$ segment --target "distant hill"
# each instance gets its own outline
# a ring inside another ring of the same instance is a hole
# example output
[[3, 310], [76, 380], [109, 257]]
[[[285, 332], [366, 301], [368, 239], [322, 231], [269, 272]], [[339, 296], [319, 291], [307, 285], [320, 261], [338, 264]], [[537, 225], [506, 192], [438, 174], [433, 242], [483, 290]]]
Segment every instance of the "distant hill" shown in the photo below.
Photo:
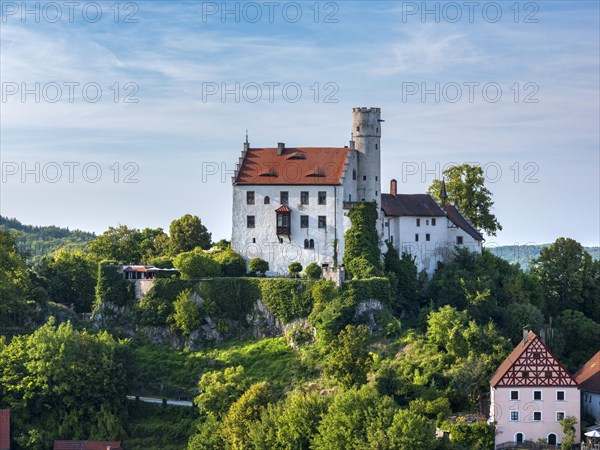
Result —
[[96, 237], [94, 233], [77, 230], [72, 231], [67, 228], [62, 228], [54, 226], [37, 226], [25, 225], [16, 219], [0, 216], [0, 228], [7, 230], [17, 236], [17, 242], [19, 250], [27, 255], [29, 261], [33, 263], [39, 262], [41, 258], [52, 253], [63, 246], [72, 249], [83, 249], [85, 245]]
[[[540, 245], [515, 245], [492, 247], [488, 248], [490, 252], [499, 257], [506, 260], [511, 263], [519, 263], [524, 270], [528, 270], [531, 261], [537, 258], [544, 247], [547, 247], [551, 244], [544, 244]], [[592, 258], [596, 260], [600, 259], [600, 247], [583, 247], [587, 252], [591, 254]]]

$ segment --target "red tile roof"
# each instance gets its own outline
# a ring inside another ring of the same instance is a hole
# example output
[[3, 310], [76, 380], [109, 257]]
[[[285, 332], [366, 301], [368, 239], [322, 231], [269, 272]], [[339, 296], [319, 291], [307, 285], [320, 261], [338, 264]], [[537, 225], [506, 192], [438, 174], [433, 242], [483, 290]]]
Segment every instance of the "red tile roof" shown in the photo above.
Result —
[[10, 450], [10, 410], [0, 410], [0, 450]]
[[[490, 383], [492, 387], [503, 386], [578, 386], [575, 380], [535, 333], [529, 331], [527, 335], [527, 342], [520, 342], [498, 368], [491, 378]], [[521, 377], [522, 369], [530, 372], [528, 378]], [[546, 376], [547, 371], [551, 373], [551, 377]], [[538, 353], [537, 357], [534, 353]]]
[[277, 212], [291, 212], [291, 209], [286, 205], [282, 205], [276, 209], [274, 210]]
[[337, 185], [341, 183], [349, 149], [344, 147], [340, 148], [328, 147], [307, 147], [305, 148], [285, 148], [280, 156], [277, 148], [251, 148], [247, 150], [236, 177], [235, 184], [244, 185]]
[[454, 205], [444, 205], [442, 207], [446, 214], [449, 219], [456, 225], [472, 236], [475, 240], [479, 241], [483, 241], [484, 239], [477, 229], [466, 219]]
[[120, 441], [97, 441], [55, 440], [54, 443], [54, 450], [105, 450], [109, 449], [114, 450], [120, 450], [122, 449]]
[[445, 213], [429, 194], [399, 194], [394, 197], [390, 194], [381, 194], [382, 208], [387, 216], [411, 216], [434, 217], [444, 217]]
[[582, 368], [574, 375], [575, 379], [580, 384], [580, 389], [588, 392], [599, 393], [600, 395], [600, 351], [598, 351], [590, 360], [586, 362]]

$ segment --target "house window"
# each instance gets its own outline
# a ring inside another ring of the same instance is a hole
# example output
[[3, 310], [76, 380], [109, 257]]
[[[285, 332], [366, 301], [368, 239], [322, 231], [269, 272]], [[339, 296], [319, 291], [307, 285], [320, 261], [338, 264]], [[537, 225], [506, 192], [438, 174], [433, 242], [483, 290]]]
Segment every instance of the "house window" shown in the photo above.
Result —
[[266, 205], [270, 204], [270, 198], [269, 196], [265, 196], [264, 199], [264, 204]]
[[456, 240], [457, 245], [462, 245], [463, 243], [463, 238], [462, 236], [458, 236], [457, 235]]
[[307, 191], [301, 191], [300, 202], [303, 205], [308, 205], [309, 203], [309, 192]]
[[280, 194], [280, 203], [283, 205], [287, 205], [289, 201], [289, 195], [288, 191], [281, 191]]
[[430, 235], [428, 232], [426, 235], [426, 241], [430, 241]]
[[309, 216], [305, 215], [304, 215], [300, 217], [300, 227], [303, 228], [308, 228], [309, 226]]
[[326, 203], [326, 192], [324, 191], [318, 191], [318, 204], [321, 205], [325, 205]]
[[518, 443], [524, 443], [524, 434], [519, 432], [515, 434], [515, 442]]
[[557, 391], [556, 394], [556, 401], [564, 401], [566, 400], [566, 396], [565, 391]]
[[318, 228], [324, 229], [325, 227], [326, 229], [326, 216], [318, 216]]
[[511, 410], [510, 413], [510, 421], [514, 422], [519, 421], [519, 411], [513, 410]]
[[250, 205], [254, 205], [255, 203], [255, 192], [253, 191], [248, 191], [246, 192], [246, 196], [247, 204]]
[[431, 219], [431, 224], [432, 226], [436, 226], [436, 219], [434, 218]]
[[420, 218], [417, 218], [416, 221], [416, 226], [419, 227], [420, 227], [421, 222]]
[[510, 393], [510, 400], [514, 400], [518, 401], [519, 399], [519, 391], [517, 390], [511, 390]]
[[247, 218], [247, 228], [255, 228], [255, 216], [253, 215], [248, 215]]
[[355, 180], [357, 179], [357, 174], [355, 169], [353, 169], [352, 175], [352, 179]]
[[542, 399], [542, 391], [536, 390], [534, 391], [533, 392], [533, 400], [536, 401], [541, 401]]
[[564, 420], [565, 416], [565, 412], [563, 411], [557, 411], [556, 414], [556, 421], [559, 422], [563, 420]]
[[533, 421], [536, 422], [541, 422], [542, 420], [542, 412], [540, 411], [534, 411], [533, 414]]
[[415, 242], [418, 242], [419, 240], [419, 235], [417, 232], [415, 235]]

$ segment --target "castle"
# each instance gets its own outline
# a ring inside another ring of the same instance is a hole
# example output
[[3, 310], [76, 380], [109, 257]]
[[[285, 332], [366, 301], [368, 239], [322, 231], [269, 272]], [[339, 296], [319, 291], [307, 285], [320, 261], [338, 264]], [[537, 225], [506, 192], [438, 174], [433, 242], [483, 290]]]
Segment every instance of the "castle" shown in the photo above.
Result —
[[304, 267], [313, 262], [329, 269], [342, 260], [345, 246], [344, 233], [351, 225], [348, 215], [350, 208], [359, 202], [376, 202], [378, 214], [377, 227], [382, 251], [386, 250], [386, 240], [393, 244], [401, 253], [405, 251], [415, 256], [418, 269], [433, 273], [439, 261], [443, 261], [455, 246], [466, 247], [481, 253], [483, 237], [462, 215], [454, 205], [438, 204], [429, 194], [398, 194], [396, 180], [391, 180], [389, 193], [381, 193], [381, 131], [383, 122], [380, 108], [362, 108], [352, 109], [352, 140], [345, 147], [287, 147], [283, 142], [272, 148], [251, 148], [247, 138], [233, 178], [233, 214], [232, 247], [248, 261], [257, 256], [269, 262], [269, 275], [285, 275], [291, 262], [300, 262]]

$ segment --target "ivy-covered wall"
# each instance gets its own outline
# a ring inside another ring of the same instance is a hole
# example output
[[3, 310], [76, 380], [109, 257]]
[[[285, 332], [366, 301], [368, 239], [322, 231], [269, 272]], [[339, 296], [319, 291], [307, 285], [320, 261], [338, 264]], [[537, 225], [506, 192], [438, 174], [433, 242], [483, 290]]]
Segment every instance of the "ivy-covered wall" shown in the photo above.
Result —
[[121, 307], [134, 300], [135, 296], [135, 292], [133, 284], [124, 280], [121, 272], [119, 271], [120, 265], [103, 262], [98, 265], [98, 279], [96, 287], [96, 306], [105, 303], [109, 303], [113, 305]]
[[377, 277], [375, 278], [346, 281], [344, 285], [344, 288], [353, 299], [355, 304], [362, 301], [374, 299], [382, 302], [387, 305], [389, 305], [391, 297], [391, 286], [388, 278], [382, 277]]

